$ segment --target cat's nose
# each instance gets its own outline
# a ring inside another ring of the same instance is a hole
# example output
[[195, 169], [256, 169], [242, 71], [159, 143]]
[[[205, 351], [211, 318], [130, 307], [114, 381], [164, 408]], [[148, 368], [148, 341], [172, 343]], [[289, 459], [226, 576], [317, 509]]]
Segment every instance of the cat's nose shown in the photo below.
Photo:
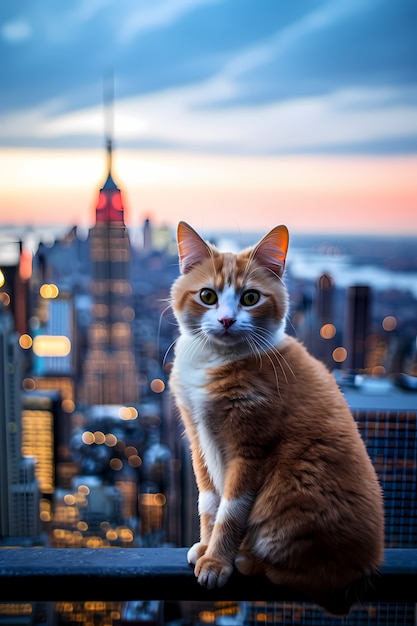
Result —
[[235, 323], [236, 320], [233, 318], [222, 318], [218, 320], [224, 327], [226, 329], [230, 328], [231, 325]]

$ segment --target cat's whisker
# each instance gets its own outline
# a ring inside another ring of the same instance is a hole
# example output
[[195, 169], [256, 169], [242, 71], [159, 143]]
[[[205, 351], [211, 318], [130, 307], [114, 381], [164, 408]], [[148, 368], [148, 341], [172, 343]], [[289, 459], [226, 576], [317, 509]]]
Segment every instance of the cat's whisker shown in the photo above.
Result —
[[177, 338], [173, 340], [165, 352], [162, 362], [162, 366], [164, 369], [167, 363], [168, 356], [170, 352], [175, 345], [178, 340], [178, 336]]
[[[168, 304], [161, 312], [159, 317], [158, 330], [158, 338], [159, 336], [159, 335], [162, 323], [164, 321], [164, 317], [167, 312], [167, 311], [172, 310], [172, 303], [171, 301], [167, 299]], [[172, 321], [174, 322], [168, 322], [172, 324], [178, 325], [176, 321]]]
[[199, 352], [205, 348], [210, 339], [207, 335], [201, 328], [196, 328], [191, 331], [195, 341], [189, 343], [186, 349], [185, 354], [186, 358], [191, 362]]
[[285, 378], [286, 383], [288, 383], [287, 373], [285, 371], [282, 362], [285, 364], [292, 376], [294, 380], [296, 380], [296, 376], [290, 364], [289, 363], [282, 354], [278, 348], [274, 346], [272, 349], [277, 359], [277, 362], [279, 362], [281, 368]]
[[[279, 352], [277, 352], [274, 346], [265, 338], [259, 333], [256, 333], [255, 338], [259, 341], [258, 345], [261, 344], [262, 348], [261, 353], [268, 359], [271, 364], [274, 373], [276, 384], [277, 392], [281, 400], [280, 388], [280, 384], [278, 372], [272, 355], [274, 355], [276, 363], [279, 365], [282, 372], [284, 376], [285, 381], [288, 385], [288, 380], [284, 369], [279, 358], [280, 356]], [[266, 346], [266, 349], [263, 347]]]
[[[159, 345], [161, 330], [162, 324], [164, 320], [164, 316], [168, 310], [172, 309], [172, 303], [170, 298], [165, 300], [168, 304], [161, 312], [159, 318], [157, 334], [157, 347], [159, 352], [160, 344]], [[163, 364], [165, 367], [167, 357], [169, 352], [175, 343], [175, 339], [168, 348], [165, 353], [163, 359]], [[168, 322], [173, 325], [178, 326], [176, 321]]]
[[270, 272], [274, 277], [276, 279], [284, 285], [284, 282], [281, 276], [275, 271], [272, 268], [268, 267], [258, 266], [249, 268], [250, 264], [250, 260], [249, 259], [244, 275], [247, 280], [254, 277], [256, 273], [262, 273], [266, 270]]
[[[280, 364], [281, 364], [281, 360], [283, 361], [289, 370], [292, 375], [294, 380], [296, 380], [296, 376], [293, 370], [288, 362], [279, 350], [276, 350], [277, 356], [279, 356], [280, 360]], [[286, 377], [286, 382], [288, 382], [287, 378]]]
[[261, 335], [258, 330], [257, 339], [262, 343], [264, 347], [263, 351], [265, 355], [270, 361], [273, 366], [277, 379], [277, 386], [279, 387], [278, 375], [273, 361], [272, 355], [276, 356], [275, 357], [275, 361], [279, 366], [284, 377], [285, 383], [288, 384], [288, 377], [282, 362], [283, 361], [290, 371], [295, 379], [295, 375], [293, 371], [288, 363], [277, 348], [266, 338]]
[[[279, 397], [280, 401], [282, 401], [282, 398], [280, 390], [279, 378], [277, 370], [274, 362], [272, 358], [269, 353], [266, 353], [266, 355], [269, 360], [274, 371], [277, 392]], [[280, 362], [279, 361], [277, 362], [281, 365]], [[281, 370], [282, 370], [282, 366], [281, 366]]]
[[[295, 381], [297, 379], [293, 370], [288, 362], [282, 354], [277, 346], [273, 343], [266, 337], [260, 336], [260, 339], [262, 339], [267, 347], [268, 350], [274, 353], [279, 363], [285, 378], [285, 380], [288, 384], [287, 376], [281, 362], [282, 360], [286, 366], [293, 377]], [[264, 329], [259, 329], [258, 328], [258, 332], [259, 336], [262, 330], [267, 334], [270, 335], [270, 333]]]
[[216, 274], [215, 259], [213, 250], [210, 248], [209, 250], [210, 254], [210, 258], [212, 266], [213, 275], [215, 275]]
[[249, 335], [245, 336], [246, 341], [250, 349], [251, 354], [255, 357], [256, 357], [259, 363], [259, 369], [261, 369], [262, 365], [262, 351], [253, 337]]

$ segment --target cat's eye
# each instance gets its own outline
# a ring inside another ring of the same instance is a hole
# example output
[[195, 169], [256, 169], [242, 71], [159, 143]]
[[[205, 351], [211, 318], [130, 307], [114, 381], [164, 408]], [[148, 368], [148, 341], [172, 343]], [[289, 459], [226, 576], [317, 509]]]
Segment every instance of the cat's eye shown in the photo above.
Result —
[[245, 292], [241, 295], [240, 302], [243, 306], [252, 306], [256, 304], [259, 300], [260, 296], [259, 292], [258, 292], [254, 290], [249, 290]]
[[205, 288], [200, 291], [200, 298], [203, 303], [207, 305], [212, 305], [216, 304], [218, 300], [216, 292], [214, 290], [207, 288]]

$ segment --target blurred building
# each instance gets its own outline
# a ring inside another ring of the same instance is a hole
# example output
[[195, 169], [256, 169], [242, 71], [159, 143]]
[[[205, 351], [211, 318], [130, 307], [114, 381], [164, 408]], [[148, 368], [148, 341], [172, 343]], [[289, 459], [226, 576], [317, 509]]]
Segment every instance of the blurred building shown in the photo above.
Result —
[[[43, 275], [40, 286], [35, 280], [33, 285], [32, 310], [30, 321], [30, 334], [21, 335], [20, 343], [29, 355], [27, 359], [28, 363], [22, 383], [24, 392], [23, 401], [23, 442], [26, 450], [37, 449], [42, 462], [38, 462], [37, 473], [45, 471], [47, 463], [54, 478], [47, 481], [49, 485], [46, 492], [43, 480], [43, 492], [52, 494], [55, 486], [67, 483], [76, 470], [69, 457], [68, 445], [72, 431], [72, 417], [75, 407], [75, 388], [77, 351], [78, 341], [75, 322], [74, 300], [72, 292], [64, 286], [59, 287], [55, 282], [45, 283]], [[45, 452], [48, 441], [51, 453]]]
[[35, 457], [31, 454], [22, 459], [21, 441], [22, 437], [21, 420], [22, 404], [21, 399], [22, 351], [18, 342], [18, 336], [13, 327], [13, 320], [8, 311], [0, 311], [0, 544], [25, 545], [39, 544], [41, 540], [41, 533], [39, 513], [40, 492], [38, 482], [35, 477]]
[[22, 414], [21, 418], [22, 436], [22, 455], [27, 456], [32, 456], [36, 458], [36, 466], [35, 471], [41, 493], [45, 496], [51, 498], [56, 487], [60, 484], [58, 478], [61, 473], [59, 465], [67, 453], [61, 449], [66, 447], [67, 433], [65, 428], [68, 416], [62, 411], [62, 397], [58, 390], [52, 390], [46, 389], [27, 392], [22, 393]]
[[333, 352], [337, 345], [337, 334], [335, 310], [335, 288], [334, 281], [331, 275], [327, 273], [323, 273], [317, 280], [315, 286], [315, 290], [312, 304], [315, 332], [312, 333], [312, 339], [311, 350], [315, 356], [325, 363], [327, 367], [332, 368], [334, 361], [332, 356]]
[[17, 241], [9, 237], [6, 241], [0, 241], [0, 306], [7, 308], [11, 312], [13, 319], [13, 325], [17, 332], [21, 334], [26, 333], [29, 314], [29, 281], [32, 271], [32, 255], [29, 251], [25, 249], [21, 240]]
[[0, 603], [0, 626], [55, 626], [57, 623], [53, 603], [44, 602], [28, 603], [30, 602], [20, 603], [13, 603]]
[[138, 380], [134, 355], [132, 348], [133, 340], [131, 325], [134, 318], [134, 312], [131, 304], [132, 290], [129, 280], [130, 272], [130, 243], [124, 219], [124, 210], [121, 193], [112, 176], [112, 145], [109, 139], [108, 146], [108, 175], [105, 183], [100, 191], [96, 208], [96, 218], [94, 227], [90, 231], [89, 240], [92, 269], [92, 290], [93, 296], [92, 321], [88, 330], [88, 345], [83, 368], [83, 378], [78, 399], [85, 404], [135, 404], [138, 400]]
[[74, 369], [76, 358], [76, 348], [74, 318], [74, 303], [72, 295], [68, 289], [52, 284], [43, 283], [40, 287], [39, 293], [32, 318], [32, 336], [33, 342], [32, 346], [33, 356], [31, 372], [33, 376], [40, 377], [44, 376], [51, 377], [63, 376], [73, 378], [75, 373]]
[[344, 338], [344, 343], [347, 353], [347, 357], [344, 363], [344, 368], [351, 372], [355, 372], [364, 371], [366, 364], [367, 340], [370, 334], [371, 306], [371, 288], [367, 285], [352, 285], [347, 288], [346, 294], [345, 315]]

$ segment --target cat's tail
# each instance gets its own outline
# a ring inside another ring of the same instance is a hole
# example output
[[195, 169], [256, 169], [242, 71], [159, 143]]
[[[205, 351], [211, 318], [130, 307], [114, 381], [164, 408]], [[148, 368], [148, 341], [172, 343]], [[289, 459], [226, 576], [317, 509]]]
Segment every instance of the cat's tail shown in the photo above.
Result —
[[312, 597], [313, 602], [315, 603], [327, 613], [336, 618], [344, 618], [347, 616], [354, 605], [361, 605], [363, 602], [362, 598], [371, 585], [371, 576], [365, 575], [350, 584], [349, 586], [343, 589], [338, 589], [330, 591], [325, 595]]
[[371, 585], [371, 575], [365, 573], [359, 578], [355, 580], [345, 587], [324, 591], [310, 590], [308, 584], [303, 584], [299, 581], [292, 580], [288, 577], [288, 573], [273, 567], [268, 567], [263, 560], [258, 560], [249, 550], [240, 550], [235, 559], [235, 566], [242, 575], [251, 576], [265, 575], [272, 582], [276, 584], [286, 584], [295, 588], [307, 595], [313, 603], [319, 606], [319, 607], [334, 618], [346, 618], [354, 605], [361, 605], [363, 602], [362, 598]]

